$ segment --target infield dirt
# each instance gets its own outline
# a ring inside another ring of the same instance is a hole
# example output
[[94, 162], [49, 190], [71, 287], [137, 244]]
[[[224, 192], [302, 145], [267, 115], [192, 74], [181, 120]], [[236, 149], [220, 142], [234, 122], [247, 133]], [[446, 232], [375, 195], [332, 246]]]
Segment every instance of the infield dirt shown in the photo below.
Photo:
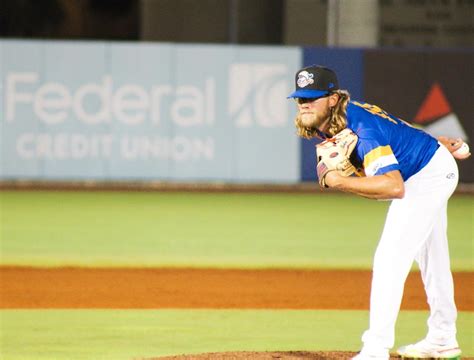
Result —
[[[108, 269], [86, 268], [48, 268], [0, 267], [0, 308], [96, 308], [137, 309], [180, 308], [238, 309], [356, 309], [367, 310], [369, 306], [371, 271], [332, 270], [242, 270], [220, 269], [138, 269], [118, 268]], [[407, 310], [416, 310], [427, 309], [426, 299], [419, 273], [415, 272], [409, 275], [406, 283], [402, 309]], [[459, 311], [474, 311], [472, 285], [474, 281], [474, 273], [468, 272], [453, 273], [455, 284], [456, 301]]]
[[[367, 310], [369, 306], [371, 271], [329, 270], [241, 270], [219, 269], [142, 269], [48, 268], [0, 267], [0, 309], [54, 309], [67, 308], [88, 309], [92, 308], [139, 309], [179, 308], [240, 309], [356, 309]], [[299, 360], [350, 359], [355, 353], [335, 351], [331, 352], [237, 352], [174, 356], [153, 359], [168, 360], [232, 360], [237, 359], [260, 360]], [[419, 272], [409, 274], [406, 284], [402, 310], [428, 309]], [[457, 308], [462, 311], [474, 311], [472, 287], [474, 272], [454, 273]]]

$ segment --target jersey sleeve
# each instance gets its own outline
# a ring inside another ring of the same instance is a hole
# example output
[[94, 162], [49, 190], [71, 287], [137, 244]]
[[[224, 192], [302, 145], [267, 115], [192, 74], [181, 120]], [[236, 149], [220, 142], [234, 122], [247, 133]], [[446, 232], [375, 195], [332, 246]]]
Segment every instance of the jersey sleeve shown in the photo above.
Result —
[[356, 149], [358, 158], [361, 159], [366, 176], [370, 177], [376, 175], [381, 175], [394, 170], [401, 170], [398, 161], [393, 152], [392, 148], [384, 138], [376, 133], [372, 133], [369, 137], [368, 134], [363, 134], [359, 135], [359, 142]]

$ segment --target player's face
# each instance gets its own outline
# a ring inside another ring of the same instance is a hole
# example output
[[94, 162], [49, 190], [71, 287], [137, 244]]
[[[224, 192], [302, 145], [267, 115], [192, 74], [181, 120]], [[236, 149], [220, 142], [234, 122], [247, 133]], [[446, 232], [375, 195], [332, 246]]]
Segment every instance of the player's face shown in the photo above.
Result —
[[298, 105], [298, 109], [302, 123], [302, 125], [306, 127], [317, 128], [321, 131], [323, 131], [322, 126], [326, 121], [329, 117], [330, 113], [329, 98], [328, 96], [318, 98], [314, 99], [306, 99], [300, 98], [296, 99]]

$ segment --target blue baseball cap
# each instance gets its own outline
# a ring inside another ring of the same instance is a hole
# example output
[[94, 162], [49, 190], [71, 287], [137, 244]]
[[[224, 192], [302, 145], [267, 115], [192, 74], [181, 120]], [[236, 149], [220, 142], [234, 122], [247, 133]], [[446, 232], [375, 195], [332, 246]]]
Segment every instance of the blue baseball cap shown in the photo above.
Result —
[[315, 98], [327, 95], [331, 92], [339, 89], [338, 81], [336, 73], [332, 70], [326, 67], [317, 65], [313, 65], [299, 70], [295, 76], [295, 84], [296, 90], [287, 97], [290, 98]]

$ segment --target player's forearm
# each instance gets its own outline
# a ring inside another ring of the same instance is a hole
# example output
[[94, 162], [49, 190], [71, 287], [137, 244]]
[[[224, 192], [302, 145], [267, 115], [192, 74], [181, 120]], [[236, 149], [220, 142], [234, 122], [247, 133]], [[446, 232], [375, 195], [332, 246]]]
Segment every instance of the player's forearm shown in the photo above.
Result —
[[349, 177], [337, 176], [333, 178], [330, 184], [330, 187], [341, 191], [353, 193], [365, 197], [375, 199], [390, 199], [403, 198], [404, 194], [404, 189], [403, 180], [397, 171], [398, 174], [387, 174], [370, 177]]

